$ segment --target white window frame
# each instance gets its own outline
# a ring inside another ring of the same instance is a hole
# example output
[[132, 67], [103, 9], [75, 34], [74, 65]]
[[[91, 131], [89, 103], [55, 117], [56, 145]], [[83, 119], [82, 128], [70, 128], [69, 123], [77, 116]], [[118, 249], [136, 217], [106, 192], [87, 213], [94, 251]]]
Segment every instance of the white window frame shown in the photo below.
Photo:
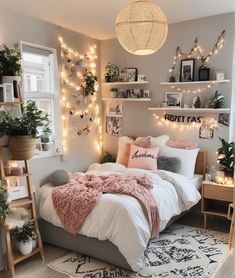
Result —
[[[50, 58], [50, 66], [52, 70], [50, 70], [51, 75], [50, 79], [52, 80], [51, 85], [51, 92], [54, 92], [52, 99], [51, 96], [53, 94], [46, 92], [42, 93], [36, 92], [31, 93], [27, 93], [27, 99], [32, 96], [32, 99], [41, 99], [45, 98], [46, 99], [49, 95], [53, 102], [51, 114], [52, 124], [52, 142], [53, 142], [49, 151], [40, 151], [40, 153], [33, 156], [33, 159], [62, 155], [62, 137], [61, 133], [62, 129], [62, 125], [60, 120], [61, 118], [60, 93], [60, 86], [59, 69], [58, 64], [57, 53], [56, 49], [51, 48], [35, 44], [29, 43], [24, 41], [20, 41], [20, 45], [21, 55], [23, 58], [23, 46], [26, 46], [37, 49], [44, 50], [51, 53]], [[22, 84], [23, 96], [25, 100], [24, 82], [22, 80]], [[22, 59], [22, 68], [24, 72], [24, 65]]]

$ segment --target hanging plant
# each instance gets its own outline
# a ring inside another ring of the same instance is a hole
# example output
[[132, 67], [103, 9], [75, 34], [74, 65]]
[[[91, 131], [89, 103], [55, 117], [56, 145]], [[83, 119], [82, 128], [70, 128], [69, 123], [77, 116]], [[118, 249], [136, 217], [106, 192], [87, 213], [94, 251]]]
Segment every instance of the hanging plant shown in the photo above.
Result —
[[84, 75], [83, 74], [84, 78], [84, 82], [85, 83], [81, 84], [82, 91], [82, 95], [85, 97], [89, 96], [90, 95], [94, 95], [95, 91], [95, 86], [98, 79], [97, 80], [97, 76], [93, 75], [94, 74], [90, 71], [86, 71]]

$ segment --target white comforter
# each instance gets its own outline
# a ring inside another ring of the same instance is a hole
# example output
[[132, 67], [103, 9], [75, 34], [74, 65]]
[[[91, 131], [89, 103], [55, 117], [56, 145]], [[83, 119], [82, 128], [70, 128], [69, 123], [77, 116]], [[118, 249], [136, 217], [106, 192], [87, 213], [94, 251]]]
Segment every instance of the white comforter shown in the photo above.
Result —
[[[79, 233], [90, 237], [94, 237], [100, 240], [109, 240], [118, 247], [120, 251], [126, 259], [128, 263], [134, 271], [138, 271], [143, 263], [143, 253], [147, 245], [150, 238], [150, 230], [148, 222], [139, 202], [134, 198], [130, 196], [118, 194], [104, 194], [99, 200], [97, 204], [87, 218], [82, 227]], [[188, 178], [181, 175], [165, 171], [150, 172], [146, 170], [125, 168], [116, 164], [110, 167], [110, 164], [100, 166], [96, 164], [91, 167], [87, 173], [101, 175], [99, 174], [118, 173], [126, 175], [147, 175], [154, 183], [153, 193], [158, 205], [160, 217], [160, 230], [163, 230], [168, 222], [173, 216], [177, 215], [195, 205], [200, 199], [200, 195], [197, 189]], [[57, 226], [62, 227], [60, 220], [53, 206], [52, 195], [53, 188], [50, 184], [46, 184], [40, 190], [40, 214], [43, 219]]]

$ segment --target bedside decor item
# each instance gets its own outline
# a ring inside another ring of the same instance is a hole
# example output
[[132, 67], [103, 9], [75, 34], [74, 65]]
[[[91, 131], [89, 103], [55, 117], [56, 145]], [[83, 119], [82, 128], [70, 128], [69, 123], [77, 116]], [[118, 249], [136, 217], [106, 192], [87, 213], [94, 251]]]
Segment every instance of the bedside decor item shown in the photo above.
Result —
[[105, 82], [115, 82], [119, 80], [119, 69], [116, 65], [109, 63], [108, 63], [105, 68]]
[[43, 126], [48, 125], [49, 121], [48, 115], [43, 113], [43, 111], [38, 109], [35, 102], [30, 99], [23, 108], [22, 114], [18, 117], [14, 117], [10, 112], [0, 111], [0, 136], [9, 135], [9, 146], [14, 160], [25, 160], [29, 159], [33, 156], [36, 145], [36, 139], [38, 135], [38, 128]]
[[118, 40], [122, 47], [127, 51], [132, 54], [137, 55], [148, 55], [153, 53], [160, 49], [166, 41], [168, 30], [168, 26], [166, 18], [164, 14], [160, 8], [152, 2], [145, 0], [139, 0], [129, 4], [121, 10], [117, 17], [116, 22], [116, 32]]
[[224, 182], [225, 176], [223, 171], [216, 171], [215, 176], [215, 182], [218, 184], [223, 184]]
[[165, 101], [167, 102], [167, 106], [175, 106], [180, 108], [182, 105], [182, 93], [176, 92], [166, 92], [165, 95]]
[[220, 94], [218, 90], [217, 90], [214, 95], [210, 98], [208, 103], [208, 107], [211, 108], [217, 109], [225, 107], [224, 106], [224, 96], [221, 94]]
[[208, 81], [210, 78], [210, 69], [206, 67], [200, 67], [199, 69], [198, 76], [198, 80], [201, 81]]
[[195, 96], [194, 98], [193, 96], [192, 107], [193, 108], [200, 108], [201, 106], [201, 101], [199, 96]]
[[212, 177], [210, 173], [206, 173], [205, 176], [205, 181], [207, 182], [211, 182], [212, 181]]
[[220, 170], [222, 170], [225, 174], [226, 176], [233, 177], [234, 169], [234, 142], [230, 142], [230, 143], [219, 137], [220, 141], [221, 141], [222, 147], [219, 148], [217, 152], [218, 152], [218, 157], [217, 162], [219, 166]]
[[194, 81], [194, 68], [195, 60], [193, 59], [183, 59], [185, 60], [181, 60], [180, 75], [180, 82], [189, 82]]
[[26, 223], [21, 227], [17, 227], [16, 232], [16, 238], [19, 244], [19, 251], [20, 251], [22, 255], [26, 256], [30, 254], [32, 252], [33, 248], [33, 236], [35, 235], [34, 228], [30, 223]]
[[52, 132], [49, 126], [47, 125], [43, 127], [42, 132], [40, 136], [41, 145], [42, 147], [42, 151], [48, 151], [50, 148], [50, 143], [49, 145], [50, 140], [50, 136]]
[[225, 72], [221, 70], [216, 70], [218, 71], [214, 71], [214, 78], [215, 80], [219, 80], [220, 81], [225, 79]]

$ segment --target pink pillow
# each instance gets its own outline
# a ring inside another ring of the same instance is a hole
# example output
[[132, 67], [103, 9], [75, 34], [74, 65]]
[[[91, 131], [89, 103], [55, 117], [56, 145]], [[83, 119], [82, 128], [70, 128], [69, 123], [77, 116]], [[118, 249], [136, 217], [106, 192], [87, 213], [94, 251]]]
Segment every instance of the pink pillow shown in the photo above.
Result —
[[135, 140], [134, 144], [137, 146], [144, 148], [149, 148], [150, 146], [150, 137], [137, 137]]
[[168, 140], [166, 143], [167, 146], [169, 147], [181, 149], [186, 149], [191, 150], [189, 149], [194, 149], [198, 148], [198, 144], [194, 142], [185, 140]]
[[127, 168], [139, 168], [149, 170], [157, 170], [157, 157], [160, 149], [158, 148], [160, 147], [149, 148], [145, 148], [139, 147], [135, 145], [131, 144], [130, 150], [130, 154]]

